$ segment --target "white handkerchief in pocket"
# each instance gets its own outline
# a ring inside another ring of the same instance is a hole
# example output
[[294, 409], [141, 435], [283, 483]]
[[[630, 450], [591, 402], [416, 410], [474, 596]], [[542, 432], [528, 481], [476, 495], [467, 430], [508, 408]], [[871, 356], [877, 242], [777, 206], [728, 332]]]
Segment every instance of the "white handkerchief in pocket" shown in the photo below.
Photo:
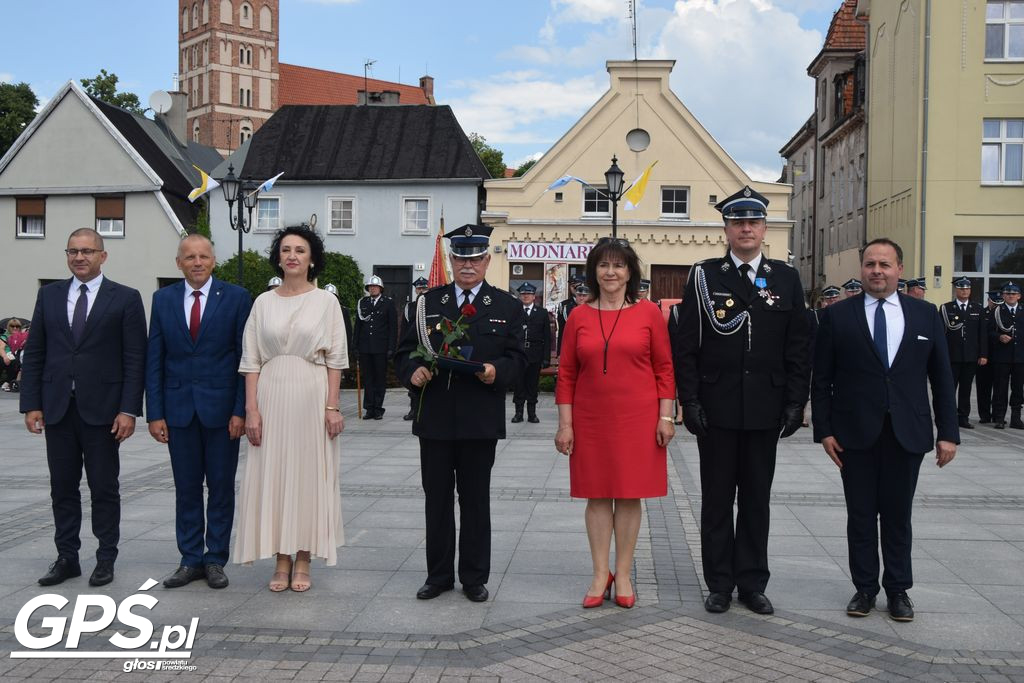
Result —
[[917, 340], [929, 341], [927, 340], [930, 340], [926, 337], [921, 335], [917, 335]]

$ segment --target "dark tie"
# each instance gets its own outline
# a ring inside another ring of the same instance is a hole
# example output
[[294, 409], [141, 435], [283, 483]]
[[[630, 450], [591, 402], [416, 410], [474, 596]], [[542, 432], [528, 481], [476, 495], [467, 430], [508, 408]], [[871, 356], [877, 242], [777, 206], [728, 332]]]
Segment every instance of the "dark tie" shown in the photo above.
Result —
[[471, 289], [463, 290], [463, 305], [471, 303], [472, 291]]
[[753, 285], [750, 280], [749, 274], [752, 269], [749, 263], [744, 263], [739, 266], [739, 270], [742, 281], [744, 295], [745, 294], [748, 298], [752, 295]]
[[71, 328], [73, 339], [76, 345], [80, 342], [85, 330], [88, 308], [88, 299], [87, 297], [88, 289], [87, 285], [83, 284], [79, 288], [80, 293], [74, 309]]
[[889, 371], [889, 363], [887, 341], [887, 335], [886, 318], [883, 308], [884, 300], [878, 299], [876, 306], [873, 335], [874, 343], [886, 370]]
[[961, 304], [961, 310], [962, 312], [966, 312], [967, 310], [967, 305], [965, 304]]
[[194, 301], [190, 313], [189, 330], [193, 343], [197, 340], [199, 333], [201, 314], [201, 307], [200, 298], [202, 293], [199, 291], [193, 291]]

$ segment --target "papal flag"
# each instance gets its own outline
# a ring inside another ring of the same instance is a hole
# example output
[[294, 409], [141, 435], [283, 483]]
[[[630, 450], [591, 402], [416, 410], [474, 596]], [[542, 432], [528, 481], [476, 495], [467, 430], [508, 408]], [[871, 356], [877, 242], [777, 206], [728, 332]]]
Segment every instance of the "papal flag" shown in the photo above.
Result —
[[191, 203], [200, 197], [210, 191], [220, 186], [220, 183], [211, 177], [197, 166], [193, 166], [199, 173], [201, 177], [201, 182], [200, 186], [192, 190], [188, 197]]
[[650, 164], [623, 195], [625, 199], [624, 210], [631, 210], [636, 209], [644, 194], [648, 183], [651, 171], [658, 161], [656, 160]]

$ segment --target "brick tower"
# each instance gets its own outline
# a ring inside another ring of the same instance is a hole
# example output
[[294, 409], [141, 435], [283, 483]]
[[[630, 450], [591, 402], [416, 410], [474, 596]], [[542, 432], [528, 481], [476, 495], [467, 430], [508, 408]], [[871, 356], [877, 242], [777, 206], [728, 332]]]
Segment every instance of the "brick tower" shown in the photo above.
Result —
[[186, 130], [191, 140], [216, 148], [223, 155], [229, 154], [262, 125], [278, 108], [278, 90], [279, 0], [179, 0], [179, 89], [188, 95]]

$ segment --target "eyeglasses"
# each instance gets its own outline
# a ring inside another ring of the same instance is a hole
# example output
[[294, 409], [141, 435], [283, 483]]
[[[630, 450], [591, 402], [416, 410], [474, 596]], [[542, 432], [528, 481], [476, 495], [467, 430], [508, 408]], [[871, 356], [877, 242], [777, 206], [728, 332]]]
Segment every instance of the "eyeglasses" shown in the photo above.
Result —
[[96, 254], [101, 252], [103, 250], [90, 248], [80, 249], [69, 248], [64, 250], [68, 257], [76, 257], [80, 254], [88, 258]]
[[469, 257], [464, 257], [456, 255], [452, 255], [453, 261], [457, 264], [464, 264], [468, 263], [475, 266], [480, 264], [485, 260], [486, 255], [481, 255]]
[[628, 239], [622, 238], [602, 237], [597, 241], [596, 246], [598, 246], [611, 243], [623, 248], [631, 248]]
[[18, 324], [19, 325], [10, 325], [9, 328], [13, 330], [16, 329], [22, 329], [22, 325]]

